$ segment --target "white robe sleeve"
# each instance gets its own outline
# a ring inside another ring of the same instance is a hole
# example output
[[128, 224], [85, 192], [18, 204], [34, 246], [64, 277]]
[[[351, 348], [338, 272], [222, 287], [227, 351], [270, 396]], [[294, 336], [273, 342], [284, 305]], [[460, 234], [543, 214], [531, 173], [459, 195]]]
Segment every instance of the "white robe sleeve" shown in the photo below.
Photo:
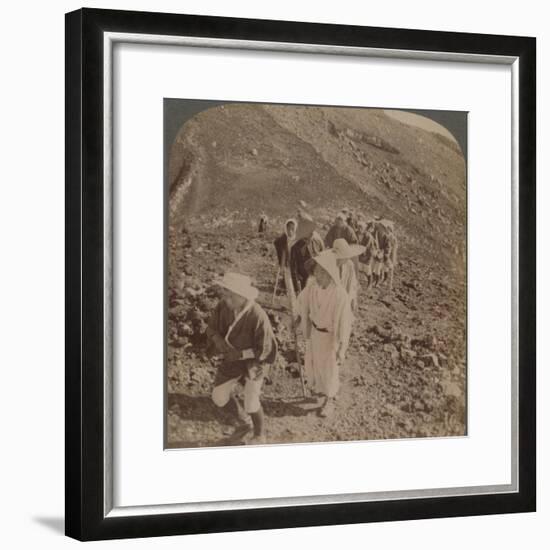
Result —
[[349, 343], [353, 318], [353, 314], [351, 308], [351, 301], [347, 293], [343, 287], [338, 287], [338, 292], [336, 309], [335, 330], [335, 342], [336, 350], [340, 349], [342, 356], [345, 356]]
[[346, 289], [351, 302], [357, 299], [358, 289], [358, 283], [355, 271], [355, 267], [352, 261], [348, 260], [343, 266], [342, 273], [342, 286]]
[[297, 299], [297, 312], [301, 319], [301, 326], [302, 332], [305, 338], [309, 339], [311, 335], [311, 325], [310, 314], [311, 296], [312, 284], [310, 279], [306, 285], [306, 286], [298, 296]]

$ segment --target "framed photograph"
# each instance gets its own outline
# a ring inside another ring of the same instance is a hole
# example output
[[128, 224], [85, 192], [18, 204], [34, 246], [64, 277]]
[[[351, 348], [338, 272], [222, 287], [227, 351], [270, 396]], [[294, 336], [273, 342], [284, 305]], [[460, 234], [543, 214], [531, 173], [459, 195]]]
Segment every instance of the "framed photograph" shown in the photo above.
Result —
[[66, 15], [66, 535], [89, 540], [535, 511], [535, 243], [535, 38], [87, 9]]

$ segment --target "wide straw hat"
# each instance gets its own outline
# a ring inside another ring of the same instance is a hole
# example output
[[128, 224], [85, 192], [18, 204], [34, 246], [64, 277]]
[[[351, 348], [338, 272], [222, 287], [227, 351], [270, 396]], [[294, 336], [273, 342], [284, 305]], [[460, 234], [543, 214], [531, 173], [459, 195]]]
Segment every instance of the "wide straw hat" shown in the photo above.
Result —
[[249, 300], [255, 300], [258, 296], [259, 292], [256, 288], [252, 286], [250, 277], [240, 274], [232, 272], [226, 272], [222, 279], [217, 280], [216, 284], [233, 292]]
[[298, 225], [296, 231], [296, 241], [297, 241], [303, 238], [311, 236], [316, 226], [311, 216], [305, 213], [301, 212], [298, 217]]
[[336, 263], [336, 257], [334, 253], [330, 250], [325, 250], [313, 258], [317, 264], [319, 264], [330, 276], [337, 285], [340, 284], [340, 278], [339, 271], [338, 267]]
[[332, 251], [336, 256], [337, 259], [348, 259], [357, 256], [361, 255], [366, 250], [366, 246], [356, 245], [349, 245], [347, 241], [343, 238], [339, 238], [334, 240]]

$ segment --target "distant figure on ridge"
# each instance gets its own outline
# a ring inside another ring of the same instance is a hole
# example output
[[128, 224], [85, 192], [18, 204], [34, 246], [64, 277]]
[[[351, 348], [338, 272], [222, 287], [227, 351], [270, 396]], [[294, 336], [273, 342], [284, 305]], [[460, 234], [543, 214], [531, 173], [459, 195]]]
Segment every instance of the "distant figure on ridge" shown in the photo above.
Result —
[[264, 234], [267, 230], [268, 222], [268, 218], [266, 214], [261, 214], [258, 229], [258, 233], [260, 234]]

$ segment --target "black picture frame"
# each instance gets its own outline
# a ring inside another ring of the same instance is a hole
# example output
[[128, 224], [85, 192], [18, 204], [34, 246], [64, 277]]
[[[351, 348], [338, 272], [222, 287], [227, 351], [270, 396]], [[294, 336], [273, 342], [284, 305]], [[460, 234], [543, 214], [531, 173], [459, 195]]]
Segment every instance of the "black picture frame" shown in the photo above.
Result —
[[[82, 9], [66, 15], [66, 452], [66, 535], [81, 540], [90, 540], [357, 523], [535, 511], [536, 503], [536, 271], [536, 198], [535, 179], [536, 43], [535, 38], [289, 22], [90, 9]], [[518, 456], [519, 490], [513, 493], [438, 497], [347, 503], [118, 517], [106, 517], [104, 510], [104, 404], [104, 227], [103, 38], [105, 32], [118, 32], [201, 37], [407, 50], [413, 52], [444, 52], [515, 57], [519, 59], [519, 125], [518, 170], [519, 176], [518, 271], [519, 327], [518, 420], [519, 437]]]

